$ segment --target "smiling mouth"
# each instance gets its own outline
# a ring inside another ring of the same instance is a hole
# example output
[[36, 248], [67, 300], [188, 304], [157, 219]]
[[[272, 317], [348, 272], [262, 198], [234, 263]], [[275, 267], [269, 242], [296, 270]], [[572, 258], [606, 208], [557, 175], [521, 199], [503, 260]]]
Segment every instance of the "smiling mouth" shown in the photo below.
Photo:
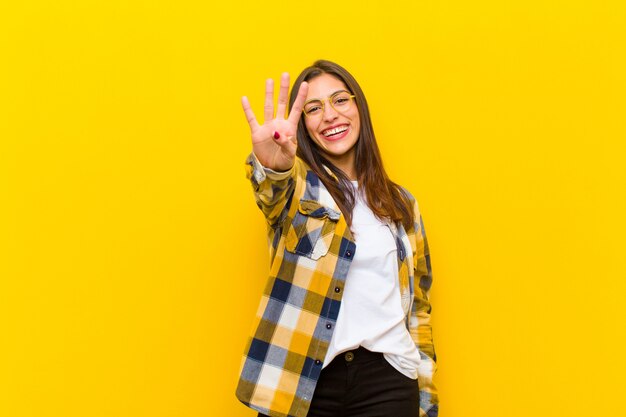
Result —
[[344, 126], [340, 126], [326, 130], [321, 132], [324, 137], [330, 138], [341, 134], [348, 130], [348, 126], [346, 125], [342, 125]]

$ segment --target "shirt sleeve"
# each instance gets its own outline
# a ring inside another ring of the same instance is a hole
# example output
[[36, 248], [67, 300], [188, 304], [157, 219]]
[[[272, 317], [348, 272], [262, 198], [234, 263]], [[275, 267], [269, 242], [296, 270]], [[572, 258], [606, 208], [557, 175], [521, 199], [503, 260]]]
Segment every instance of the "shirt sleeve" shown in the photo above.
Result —
[[422, 218], [416, 203], [415, 204], [415, 223], [414, 228], [416, 235], [416, 243], [417, 249], [414, 257], [415, 279], [414, 301], [411, 312], [411, 335], [417, 345], [421, 359], [421, 363], [418, 369], [418, 380], [420, 393], [420, 417], [437, 417], [439, 405], [437, 390], [433, 383], [433, 377], [437, 369], [436, 358], [430, 321], [431, 307], [429, 296], [432, 283], [432, 274], [429, 249]]
[[281, 215], [286, 204], [294, 190], [296, 177], [299, 164], [297, 158], [292, 168], [283, 172], [279, 172], [263, 166], [259, 161], [253, 151], [246, 159], [246, 176], [250, 180], [253, 190], [256, 203], [263, 213], [269, 226], [273, 227], [281, 221]]

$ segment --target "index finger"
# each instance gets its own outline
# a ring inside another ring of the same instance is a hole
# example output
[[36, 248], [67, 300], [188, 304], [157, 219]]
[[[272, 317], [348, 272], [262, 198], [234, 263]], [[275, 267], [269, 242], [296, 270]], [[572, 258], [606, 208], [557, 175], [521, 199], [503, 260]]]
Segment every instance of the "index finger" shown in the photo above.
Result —
[[303, 81], [300, 86], [297, 96], [295, 100], [288, 118], [288, 121], [293, 124], [297, 124], [302, 112], [304, 104], [308, 91], [308, 83], [305, 81]]
[[251, 132], [254, 132], [259, 126], [253, 111], [251, 108], [248, 98], [244, 95], [241, 100], [242, 106], [251, 130]]
[[264, 122], [267, 123], [271, 121], [274, 117], [274, 109], [273, 105], [274, 95], [274, 83], [273, 79], [267, 79], [266, 82], [265, 107], [264, 105]]

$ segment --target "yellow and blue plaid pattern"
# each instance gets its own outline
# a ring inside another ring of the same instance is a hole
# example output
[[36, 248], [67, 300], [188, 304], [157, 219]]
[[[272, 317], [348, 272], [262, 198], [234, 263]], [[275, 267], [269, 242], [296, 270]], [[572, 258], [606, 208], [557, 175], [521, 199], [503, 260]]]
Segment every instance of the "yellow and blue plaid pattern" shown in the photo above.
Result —
[[[357, 246], [340, 210], [318, 177], [301, 159], [297, 158], [293, 168], [286, 172], [278, 173], [262, 166], [253, 153], [246, 160], [247, 177], [251, 181], [257, 205], [263, 212], [267, 221], [270, 262], [270, 274], [260, 302], [242, 362], [240, 378], [236, 393], [238, 399], [248, 406], [271, 417], [306, 417], [309, 407], [335, 325], [341, 303], [346, 277]], [[429, 251], [422, 221], [416, 200], [404, 189], [414, 203], [416, 222], [411, 230], [406, 231], [402, 225], [390, 223], [390, 227], [396, 238], [401, 298], [409, 331], [418, 348], [422, 361], [418, 371], [418, 379], [420, 390], [420, 416], [436, 417], [438, 413], [438, 397], [432, 379], [437, 367], [430, 322], [431, 307], [428, 296], [432, 281]], [[418, 278], [418, 289], [414, 291], [414, 276]]]

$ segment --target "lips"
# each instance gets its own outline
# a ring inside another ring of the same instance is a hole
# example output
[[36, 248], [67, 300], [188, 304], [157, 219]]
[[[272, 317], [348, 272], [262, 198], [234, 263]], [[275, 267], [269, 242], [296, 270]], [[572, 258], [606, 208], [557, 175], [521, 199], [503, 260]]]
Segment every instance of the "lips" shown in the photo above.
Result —
[[331, 127], [322, 131], [321, 134], [325, 139], [332, 140], [336, 140], [344, 137], [347, 133], [349, 129], [349, 124], [343, 124]]

